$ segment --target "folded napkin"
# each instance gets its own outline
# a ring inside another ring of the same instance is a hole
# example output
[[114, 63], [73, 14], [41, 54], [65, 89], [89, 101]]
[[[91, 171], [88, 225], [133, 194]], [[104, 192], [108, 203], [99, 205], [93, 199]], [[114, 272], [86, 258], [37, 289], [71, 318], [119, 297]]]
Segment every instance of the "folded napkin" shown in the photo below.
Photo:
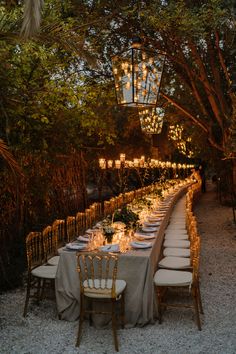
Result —
[[88, 246], [84, 244], [72, 243], [68, 243], [67, 245], [66, 243], [66, 248], [72, 250], [81, 250], [86, 248]]
[[112, 245], [107, 245], [99, 247], [99, 250], [105, 252], [118, 252], [120, 251], [119, 246], [119, 244], [110, 244]]

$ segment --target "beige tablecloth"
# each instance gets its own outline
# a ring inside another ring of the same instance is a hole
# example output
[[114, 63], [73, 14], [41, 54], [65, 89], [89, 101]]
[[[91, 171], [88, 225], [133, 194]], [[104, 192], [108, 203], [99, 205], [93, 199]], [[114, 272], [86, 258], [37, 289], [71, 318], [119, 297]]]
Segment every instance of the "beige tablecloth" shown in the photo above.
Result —
[[[127, 286], [125, 293], [125, 307], [126, 327], [132, 327], [136, 325], [142, 326], [148, 323], [154, 322], [156, 315], [156, 298], [154, 293], [153, 280], [153, 276], [156, 269], [160, 253], [164, 235], [164, 231], [168, 223], [171, 212], [177, 200], [185, 193], [187, 186], [183, 186], [180, 190], [176, 192], [169, 208], [158, 229], [156, 238], [154, 239], [152, 248], [136, 250], [131, 250], [124, 254], [120, 254], [119, 259], [117, 279], [125, 279]], [[76, 321], [79, 317], [80, 304], [79, 303], [80, 295], [79, 276], [77, 270], [76, 251], [60, 250], [60, 257], [56, 279], [56, 296], [58, 312], [63, 320]]]

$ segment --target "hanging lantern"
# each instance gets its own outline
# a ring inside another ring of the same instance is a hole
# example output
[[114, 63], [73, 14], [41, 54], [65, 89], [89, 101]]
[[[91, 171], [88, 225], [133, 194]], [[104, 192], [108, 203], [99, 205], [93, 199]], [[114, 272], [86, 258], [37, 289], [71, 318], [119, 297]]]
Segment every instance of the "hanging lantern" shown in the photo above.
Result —
[[160, 134], [162, 129], [163, 123], [164, 112], [163, 109], [159, 108], [143, 108], [143, 109], [139, 111], [139, 115], [141, 126], [142, 131], [147, 134]]
[[117, 101], [119, 105], [134, 107], [141, 106], [156, 106], [161, 83], [161, 82], [165, 59], [165, 53], [160, 51], [155, 51], [148, 49], [142, 47], [140, 38], [135, 38], [131, 47], [131, 48], [123, 52], [119, 55], [112, 57], [113, 74], [114, 74]]

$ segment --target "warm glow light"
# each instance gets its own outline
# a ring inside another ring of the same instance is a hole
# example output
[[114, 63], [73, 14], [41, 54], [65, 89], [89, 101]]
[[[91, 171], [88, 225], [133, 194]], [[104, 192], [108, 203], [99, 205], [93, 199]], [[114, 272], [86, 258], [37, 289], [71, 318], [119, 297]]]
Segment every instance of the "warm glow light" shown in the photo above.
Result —
[[121, 167], [121, 161], [119, 160], [115, 160], [115, 167], [116, 169], [120, 169]]
[[99, 161], [99, 167], [102, 169], [106, 169], [106, 159], [104, 158], [100, 158]]
[[112, 168], [113, 166], [113, 160], [108, 160], [107, 163], [108, 168]]
[[125, 160], [126, 154], [124, 153], [120, 153], [120, 160], [121, 162], [125, 162]]

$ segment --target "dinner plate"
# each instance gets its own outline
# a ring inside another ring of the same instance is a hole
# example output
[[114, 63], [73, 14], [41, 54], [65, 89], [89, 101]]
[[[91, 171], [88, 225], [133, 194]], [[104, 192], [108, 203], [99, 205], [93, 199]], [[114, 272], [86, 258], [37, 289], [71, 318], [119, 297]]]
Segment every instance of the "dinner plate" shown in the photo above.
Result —
[[105, 252], [118, 252], [120, 251], [119, 246], [119, 244], [109, 244], [107, 245], [106, 245], [99, 247], [99, 250]]
[[84, 232], [88, 234], [94, 234], [92, 233], [97, 232], [93, 229], [88, 229]]
[[150, 233], [150, 234], [139, 232], [135, 232], [134, 237], [142, 239], [152, 239], [156, 238], [156, 234], [154, 233]]
[[129, 244], [134, 248], [139, 249], [143, 249], [152, 247], [152, 243], [151, 242], [137, 241], [133, 241]]
[[150, 222], [148, 221], [147, 223], [147, 221], [142, 224], [146, 227], [153, 227], [160, 226], [160, 222]]
[[142, 229], [143, 232], [153, 232], [157, 231], [157, 227], [147, 227], [143, 226]]
[[76, 239], [79, 241], [84, 242], [89, 242], [89, 238], [85, 236], [80, 236]]
[[66, 248], [72, 250], [83, 250], [87, 248], [87, 245], [85, 244], [69, 243], [67, 245], [66, 243]]
[[154, 216], [150, 216], [146, 219], [150, 222], [160, 222], [163, 220], [161, 218]]

